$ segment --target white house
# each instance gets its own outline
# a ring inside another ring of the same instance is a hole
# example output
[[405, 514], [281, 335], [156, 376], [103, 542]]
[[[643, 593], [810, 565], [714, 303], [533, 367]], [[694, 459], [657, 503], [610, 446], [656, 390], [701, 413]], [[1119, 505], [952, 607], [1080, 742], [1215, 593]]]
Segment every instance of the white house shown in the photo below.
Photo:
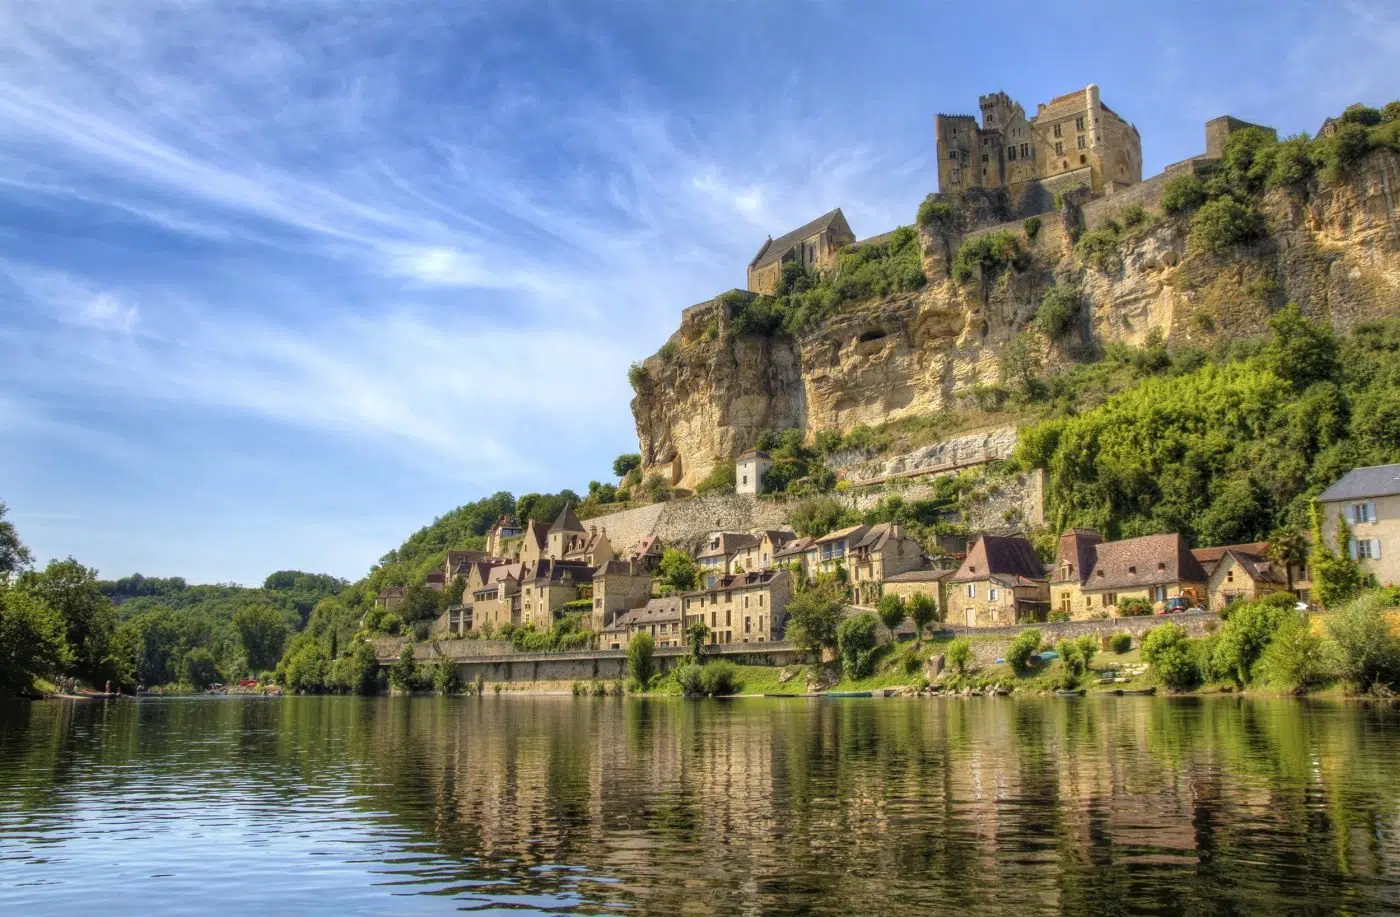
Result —
[[736, 461], [736, 493], [756, 495], [763, 492], [762, 481], [763, 476], [773, 465], [771, 457], [765, 452], [753, 448], [742, 453]]

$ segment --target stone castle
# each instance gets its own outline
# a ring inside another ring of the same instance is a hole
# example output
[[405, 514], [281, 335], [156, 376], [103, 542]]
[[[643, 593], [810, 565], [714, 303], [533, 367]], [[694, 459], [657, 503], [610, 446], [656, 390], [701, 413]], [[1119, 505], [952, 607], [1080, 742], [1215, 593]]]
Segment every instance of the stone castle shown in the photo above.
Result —
[[964, 192], [972, 188], [1005, 190], [1015, 211], [1030, 213], [1048, 209], [1043, 205], [1057, 193], [1080, 187], [1099, 193], [1111, 193], [1142, 181], [1142, 152], [1139, 131], [1101, 101], [1098, 85], [1091, 85], [1039, 105], [1033, 118], [1028, 118], [1022, 106], [1003, 92], [980, 96], [981, 126], [973, 115], [938, 114], [935, 119], [939, 188], [944, 193]]

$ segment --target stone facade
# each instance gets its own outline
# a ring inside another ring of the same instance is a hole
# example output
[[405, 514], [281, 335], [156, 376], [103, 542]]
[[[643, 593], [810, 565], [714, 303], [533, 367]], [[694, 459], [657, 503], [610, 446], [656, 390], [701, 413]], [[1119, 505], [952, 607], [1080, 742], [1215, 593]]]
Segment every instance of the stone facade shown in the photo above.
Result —
[[785, 264], [794, 263], [818, 270], [826, 269], [833, 265], [840, 250], [854, 243], [855, 237], [841, 211], [837, 208], [811, 222], [776, 239], [768, 238], [748, 266], [747, 285], [749, 290], [756, 293], [771, 294], [776, 292]]
[[1097, 193], [1127, 187], [1142, 180], [1141, 141], [1136, 129], [1101, 102], [1098, 86], [1092, 86], [1061, 96], [1039, 106], [1034, 117], [1028, 119], [1022, 106], [1001, 92], [980, 97], [982, 124], [970, 115], [938, 115], [935, 120], [939, 187], [943, 193], [958, 193], [974, 188], [1006, 190], [1014, 208], [1023, 212], [1042, 212], [1021, 199], [1042, 197], [1038, 183], [1055, 179], [1058, 190], [1064, 190], [1066, 178]]
[[773, 467], [771, 457], [765, 452], [758, 450], [747, 450], [739, 456], [736, 462], [736, 471], [735, 486], [737, 494], [757, 495], [763, 493], [763, 476]]
[[852, 547], [847, 563], [853, 595], [857, 604], [871, 605], [878, 602], [882, 594], [882, 587], [888, 577], [921, 569], [924, 565], [923, 548], [896, 523], [882, 523], [870, 527], [865, 535]]
[[1072, 530], [1061, 537], [1050, 582], [1051, 602], [1054, 610], [1077, 620], [1119, 616], [1121, 604], [1130, 600], [1145, 601], [1162, 611], [1169, 599], [1183, 598], [1193, 605], [1206, 602], [1208, 575], [1179, 534], [1156, 535], [1105, 542], [1093, 530]]
[[757, 643], [771, 642], [781, 639], [784, 623], [784, 608], [793, 591], [793, 577], [786, 569], [726, 576], [718, 579], [711, 588], [685, 594], [682, 598], [685, 628], [696, 622], [704, 623], [710, 630], [710, 642], [714, 644]]
[[1335, 544], [1340, 520], [1344, 518], [1351, 530], [1350, 542], [1343, 547], [1362, 569], [1382, 585], [1400, 584], [1400, 465], [1387, 465], [1353, 470], [1317, 498], [1322, 511], [1324, 536], [1330, 544]]
[[591, 629], [601, 632], [614, 622], [619, 615], [644, 605], [652, 594], [652, 572], [638, 562], [614, 561], [599, 567], [594, 576], [592, 597], [593, 605]]
[[1044, 568], [1030, 543], [1024, 537], [984, 535], [978, 539], [957, 571], [946, 582], [946, 622], [971, 628], [999, 626], [1047, 620], [1050, 592]]

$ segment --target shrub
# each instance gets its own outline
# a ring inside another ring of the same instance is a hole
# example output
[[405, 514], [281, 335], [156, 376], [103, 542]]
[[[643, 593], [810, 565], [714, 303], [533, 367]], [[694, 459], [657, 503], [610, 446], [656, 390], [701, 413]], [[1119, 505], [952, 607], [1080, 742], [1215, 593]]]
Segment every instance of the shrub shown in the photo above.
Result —
[[1109, 221], [1104, 225], [1097, 229], [1083, 233], [1075, 244], [1075, 253], [1081, 261], [1106, 273], [1117, 265], [1119, 258], [1119, 229], [1116, 223]]
[[414, 645], [412, 640], [406, 640], [403, 644], [397, 661], [389, 668], [389, 683], [400, 690], [410, 690], [414, 685], [415, 676]]
[[667, 341], [659, 348], [658, 355], [664, 364], [670, 362], [677, 356], [679, 350], [678, 345], [673, 341]]
[[1048, 619], [1049, 623], [1063, 623], [1071, 620], [1070, 614], [1062, 609], [1058, 609], [1049, 614]]
[[1123, 210], [1121, 216], [1123, 225], [1128, 228], [1136, 228], [1148, 222], [1149, 218], [1147, 212], [1140, 203], [1133, 203]]
[[1265, 225], [1262, 215], [1255, 209], [1228, 197], [1223, 197], [1207, 202], [1197, 210], [1191, 221], [1190, 243], [1200, 251], [1218, 254], [1226, 253], [1234, 247], [1256, 240], [1265, 233]]
[[916, 629], [916, 642], [921, 642], [925, 629], [932, 623], [938, 619], [938, 608], [935, 599], [931, 596], [924, 593], [918, 593], [911, 597], [908, 610]]
[[1393, 686], [1400, 682], [1400, 643], [1392, 633], [1383, 611], [1392, 603], [1384, 592], [1375, 591], [1350, 601], [1332, 614], [1327, 626], [1328, 633], [1337, 648], [1338, 675], [1355, 691], [1365, 691], [1377, 686]]
[[1072, 328], [1081, 311], [1081, 294], [1076, 287], [1065, 285], [1054, 285], [1046, 292], [1036, 312], [1034, 323], [1050, 339], [1057, 340], [1065, 336]]
[[432, 668], [432, 679], [435, 691], [443, 696], [456, 693], [460, 690], [460, 684], [455, 663], [449, 659], [444, 658], [437, 661]]
[[638, 469], [641, 464], [641, 458], [639, 453], [624, 453], [616, 457], [612, 465], [612, 469], [615, 476], [620, 479], [625, 479], [634, 469]]
[[1117, 606], [1119, 616], [1124, 617], [1150, 616], [1153, 612], [1153, 606], [1148, 600], [1140, 598], [1129, 598], [1119, 602]]
[[876, 638], [876, 628], [879, 622], [876, 616], [867, 612], [852, 616], [842, 621], [837, 629], [837, 644], [844, 674], [847, 678], [852, 680], [866, 677], [873, 672], [875, 656]]
[[934, 195], [929, 195], [919, 206], [916, 217], [917, 225], [926, 230], [937, 230], [945, 232], [954, 228], [958, 222], [956, 208], [950, 203], [938, 200]]
[[696, 486], [696, 493], [726, 492], [734, 491], [736, 483], [736, 464], [729, 461], [723, 461], [714, 468], [707, 477]]
[[1212, 655], [1212, 669], [1233, 679], [1237, 686], [1243, 687], [1251, 682], [1255, 667], [1276, 632], [1288, 617], [1297, 618], [1297, 613], [1291, 610], [1292, 599], [1285, 599], [1286, 605], [1266, 600], [1233, 606], [1222, 627]]
[[731, 662], [722, 660], [709, 663], [701, 668], [700, 686], [703, 693], [712, 696], [721, 696], [737, 694], [742, 687], [742, 683], [739, 678], [737, 667]]
[[1132, 636], [1127, 633], [1118, 633], [1111, 636], [1109, 640], [1109, 647], [1114, 653], [1121, 654], [1129, 652], [1132, 646]]
[[896, 594], [883, 595], [879, 603], [878, 610], [880, 621], [889, 632], [891, 641], [895, 640], [895, 631], [907, 616], [906, 604], [903, 598]]
[[1022, 269], [1028, 264], [1028, 259], [1017, 237], [1009, 231], [1001, 230], [965, 240], [954, 257], [952, 271], [954, 279], [961, 283], [971, 282], [980, 266], [984, 281], [1009, 268]]
[[1141, 650], [1143, 658], [1167, 687], [1173, 690], [1187, 690], [1199, 681], [1199, 669], [1185, 629], [1178, 624], [1169, 623], [1152, 629], [1141, 640]]
[[1175, 177], [1167, 181], [1163, 189], [1162, 206], [1166, 213], [1174, 215], [1184, 214], [1195, 210], [1206, 202], [1208, 195], [1204, 184], [1194, 175], [1187, 174]]
[[649, 633], [638, 633], [629, 643], [627, 651], [627, 666], [629, 675], [639, 687], [639, 690], [645, 690], [650, 684], [654, 671], [654, 639]]
[[687, 661], [679, 665], [674, 671], [673, 676], [683, 693], [688, 696], [697, 696], [703, 694], [702, 666], [694, 662]]
[[1027, 239], [1033, 241], [1036, 239], [1041, 228], [1042, 223], [1039, 217], [1033, 216], [1025, 220], [1023, 226]]
[[1269, 682], [1302, 693], [1326, 681], [1331, 669], [1327, 651], [1320, 636], [1314, 633], [1308, 618], [1294, 614], [1284, 619], [1274, 633], [1259, 662], [1259, 669]]
[[1039, 651], [1041, 643], [1041, 634], [1038, 629], [1025, 629], [1012, 640], [1006, 652], [1006, 660], [1016, 675], [1024, 677], [1030, 673], [1034, 665], [1033, 657]]
[[972, 660], [972, 651], [970, 642], [964, 637], [959, 637], [950, 642], [945, 652], [948, 665], [958, 676], [966, 675]]
[[629, 383], [634, 390], [640, 390], [646, 383], [648, 379], [648, 369], [640, 362], [634, 362], [629, 366], [628, 373], [628, 379]]

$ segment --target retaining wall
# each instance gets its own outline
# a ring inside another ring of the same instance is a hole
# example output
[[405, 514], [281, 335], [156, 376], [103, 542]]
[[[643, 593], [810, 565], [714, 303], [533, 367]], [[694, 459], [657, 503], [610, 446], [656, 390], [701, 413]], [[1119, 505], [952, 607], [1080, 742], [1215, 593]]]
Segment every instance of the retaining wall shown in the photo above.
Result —
[[1083, 635], [1106, 636], [1121, 633], [1132, 634], [1135, 646], [1145, 632], [1166, 622], [1178, 623], [1193, 637], [1203, 637], [1209, 633], [1211, 627], [1219, 624], [1219, 615], [1211, 612], [1194, 612], [1169, 615], [1115, 618], [990, 628], [954, 628], [956, 633], [973, 638], [995, 638], [991, 639], [972, 639], [973, 656], [978, 664], [990, 665], [1003, 656], [1012, 639], [1022, 631], [1033, 627], [1041, 632], [1043, 643], [1050, 646], [1062, 639], [1075, 639]]

